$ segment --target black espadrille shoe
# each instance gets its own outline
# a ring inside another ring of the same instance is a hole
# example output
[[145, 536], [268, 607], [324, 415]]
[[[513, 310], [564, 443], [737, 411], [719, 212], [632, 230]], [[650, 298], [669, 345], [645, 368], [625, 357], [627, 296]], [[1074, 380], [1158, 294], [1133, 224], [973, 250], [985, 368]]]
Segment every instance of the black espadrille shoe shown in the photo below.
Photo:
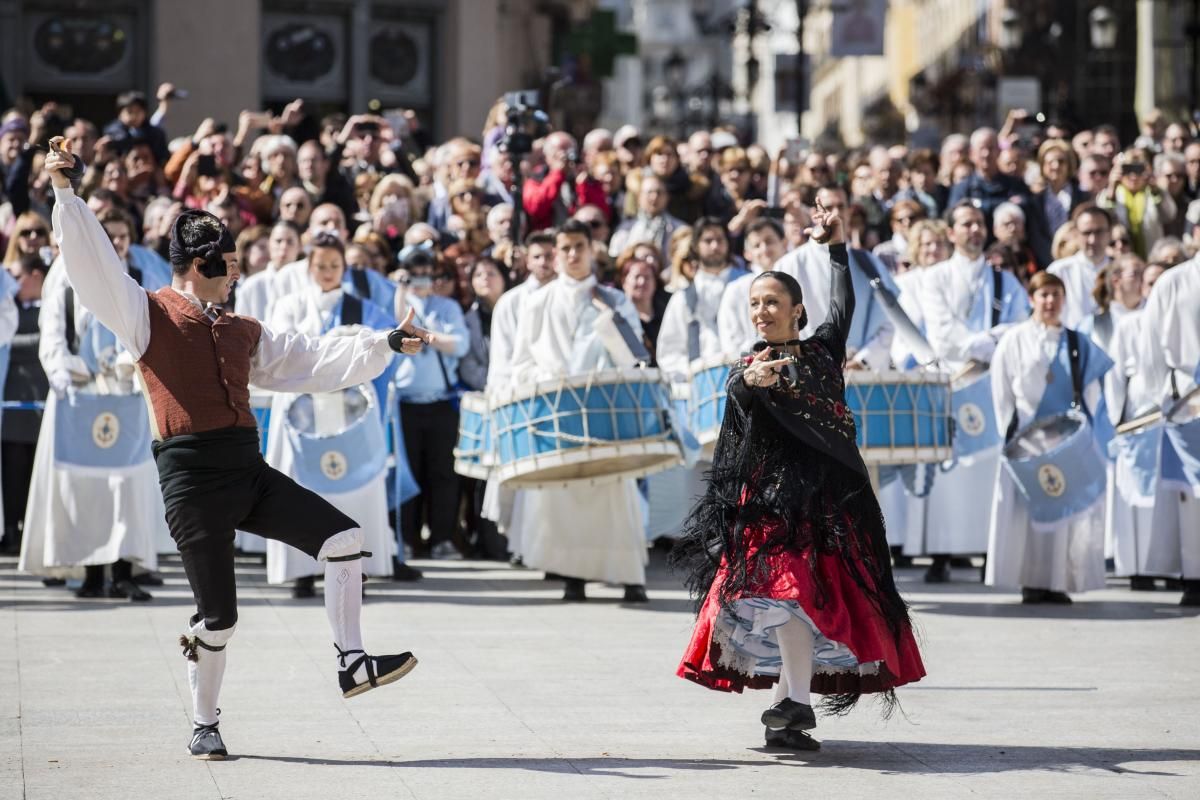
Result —
[[[377, 687], [395, 682], [409, 673], [417, 664], [417, 659], [409, 652], [396, 655], [370, 656], [361, 650], [343, 651], [335, 645], [343, 668], [339, 672], [339, 682], [344, 698], [354, 697]], [[358, 683], [354, 677], [360, 665], [364, 665], [367, 679]], [[348, 663], [346, 658], [355, 653], [360, 654], [358, 658]]]
[[761, 722], [769, 729], [778, 731], [782, 730], [803, 731], [810, 730], [816, 727], [815, 713], [810, 705], [800, 703], [789, 698], [785, 698], [762, 713]]
[[821, 743], [804, 731], [792, 730], [772, 730], [768, 727], [765, 732], [765, 745], [769, 748], [784, 749], [796, 751], [820, 751]]
[[211, 725], [200, 725], [195, 727], [189, 747], [189, 751], [192, 757], [201, 760], [224, 760], [228, 754], [218, 729], [218, 722]]

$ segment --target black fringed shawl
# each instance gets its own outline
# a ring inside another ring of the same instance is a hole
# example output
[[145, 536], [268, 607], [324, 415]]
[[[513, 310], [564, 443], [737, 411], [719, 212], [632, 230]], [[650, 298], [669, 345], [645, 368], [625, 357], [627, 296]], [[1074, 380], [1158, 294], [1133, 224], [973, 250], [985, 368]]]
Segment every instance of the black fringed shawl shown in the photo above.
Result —
[[[693, 509], [672, 552], [673, 565], [683, 572], [698, 607], [709, 593], [723, 555], [729, 571], [720, 588], [720, 601], [727, 609], [770, 570], [770, 554], [812, 547], [818, 555], [834, 554], [884, 618], [897, 641], [909, 622], [907, 607], [894, 586], [882, 515], [857, 446], [854, 419], [845, 404], [843, 369], [846, 337], [855, 304], [844, 245], [829, 247], [833, 272], [829, 318], [800, 347], [800, 358], [785, 371], [790, 387], [752, 388], [743, 383], [746, 357], [733, 364], [727, 386], [728, 400], [705, 495]], [[740, 534], [747, 526], [767, 531], [765, 544], [750, 554]], [[826, 603], [819, 575], [814, 568], [815, 604]], [[856, 696], [840, 700], [846, 709], [853, 705]]]

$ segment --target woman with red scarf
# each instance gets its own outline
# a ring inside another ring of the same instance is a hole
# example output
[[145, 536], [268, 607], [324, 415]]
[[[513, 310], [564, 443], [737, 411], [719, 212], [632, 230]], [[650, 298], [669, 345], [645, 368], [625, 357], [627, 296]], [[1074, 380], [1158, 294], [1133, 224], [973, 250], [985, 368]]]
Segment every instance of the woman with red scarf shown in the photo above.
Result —
[[819, 207], [813, 215], [815, 240], [828, 243], [833, 274], [829, 317], [808, 340], [797, 338], [807, 319], [800, 285], [788, 274], [770, 271], [758, 275], [750, 290], [750, 314], [761, 342], [732, 368], [727, 387], [729, 397], [706, 494], [693, 511], [672, 557], [688, 574], [689, 585], [700, 602], [698, 620], [677, 674], [714, 690], [729, 691], [776, 686], [775, 703], [762, 714], [767, 746], [816, 751], [821, 745], [806, 732], [817, 726], [809, 691], [824, 695], [823, 711], [844, 714], [864, 693], [880, 693], [890, 711], [895, 705], [894, 688], [925, 675], [906, 606], [894, 586], [882, 516], [857, 445], [854, 419], [844, 402], [843, 362], [854, 302], [840, 217]]

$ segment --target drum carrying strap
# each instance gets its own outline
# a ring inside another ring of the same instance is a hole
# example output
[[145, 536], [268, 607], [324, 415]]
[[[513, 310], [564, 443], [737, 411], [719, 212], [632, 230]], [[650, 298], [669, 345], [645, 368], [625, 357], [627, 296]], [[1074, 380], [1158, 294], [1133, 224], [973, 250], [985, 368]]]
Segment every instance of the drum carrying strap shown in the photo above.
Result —
[[361, 325], [363, 321], [363, 301], [354, 295], [343, 293], [341, 312], [340, 316], [342, 325]]
[[[1083, 399], [1082, 373], [1079, 335], [1075, 330], [1067, 329], [1066, 331], [1069, 361], [1073, 393], [1072, 408], [1081, 410], [1090, 418], [1091, 414], [1084, 405]], [[1012, 440], [1018, 429], [1018, 415], [1015, 408], [1005, 436], [1006, 443]]]
[[993, 294], [991, 310], [991, 327], [995, 327], [1000, 324], [1003, 305], [1003, 282], [1001, 270], [993, 269]]
[[365, 299], [371, 299], [371, 292], [367, 274], [365, 270], [355, 269], [349, 269], [349, 276], [352, 284], [358, 296]]
[[689, 363], [699, 358], [701, 354], [700, 343], [700, 323], [697, 313], [699, 297], [694, 283], [689, 283], [685, 290], [685, 297], [690, 316], [688, 327], [688, 337], [687, 342]]
[[636, 361], [646, 364], [650, 364], [650, 355], [644, 343], [634, 332], [629, 323], [616, 307], [615, 303], [597, 286], [593, 291], [593, 296], [613, 312], [613, 322], [626, 345]]

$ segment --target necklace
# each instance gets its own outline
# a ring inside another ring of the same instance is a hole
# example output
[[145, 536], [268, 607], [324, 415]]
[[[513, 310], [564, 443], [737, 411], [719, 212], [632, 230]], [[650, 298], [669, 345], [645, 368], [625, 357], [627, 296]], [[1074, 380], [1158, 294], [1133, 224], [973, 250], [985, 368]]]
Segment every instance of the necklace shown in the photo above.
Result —
[[776, 342], [766, 341], [766, 345], [770, 347], [781, 347], [798, 346], [802, 344], [802, 340], [798, 338], [794, 338], [781, 342]]

